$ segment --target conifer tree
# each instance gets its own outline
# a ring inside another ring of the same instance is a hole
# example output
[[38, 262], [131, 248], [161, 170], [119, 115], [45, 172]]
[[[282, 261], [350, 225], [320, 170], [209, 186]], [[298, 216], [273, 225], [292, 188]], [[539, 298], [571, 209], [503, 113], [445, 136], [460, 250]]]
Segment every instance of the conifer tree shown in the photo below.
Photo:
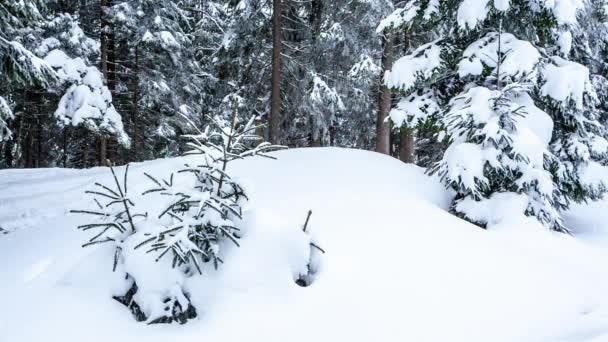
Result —
[[575, 4], [565, 7], [552, 3], [485, 1], [480, 2], [464, 0], [454, 2], [432, 1], [408, 1], [380, 25], [402, 27], [418, 21], [428, 26], [433, 34], [428, 41], [397, 61], [386, 81], [388, 85], [405, 93], [404, 99], [397, 105], [393, 119], [427, 117], [430, 112], [437, 113], [439, 121], [447, 136], [449, 146], [432, 172], [439, 172], [445, 185], [457, 191], [451, 210], [468, 220], [484, 225], [496, 223], [496, 217], [487, 216], [489, 206], [500, 209], [508, 198], [517, 203], [520, 213], [537, 218], [547, 228], [566, 232], [560, 214], [571, 202], [594, 198], [602, 192], [603, 184], [586, 184], [582, 179], [584, 170], [595, 156], [588, 152], [596, 141], [602, 141], [603, 130], [596, 114], [598, 104], [586, 66], [565, 59], [557, 42], [548, 38], [551, 33], [576, 25], [576, 13], [582, 8]]
[[[227, 127], [219, 118], [210, 118], [212, 124], [198, 134], [186, 136], [190, 150], [186, 154], [198, 155], [197, 165], [187, 165], [182, 169], [163, 178], [144, 173], [151, 183], [151, 187], [139, 196], [129, 193], [127, 164], [122, 182], [111, 167], [115, 187], [95, 183], [96, 189], [86, 192], [93, 195], [94, 209], [76, 210], [71, 212], [90, 215], [99, 219], [78, 227], [83, 230], [92, 230], [97, 232], [84, 246], [110, 242], [114, 247], [114, 270], [126, 273], [128, 291], [114, 298], [130, 309], [136, 320], [150, 323], [183, 323], [197, 316], [197, 310], [190, 301], [190, 294], [183, 286], [186, 278], [210, 272], [224, 262], [222, 258], [223, 251], [231, 245], [240, 246], [238, 241], [244, 233], [243, 216], [243, 204], [249, 199], [243, 186], [231, 176], [228, 166], [232, 161], [255, 156], [274, 158], [269, 152], [283, 148], [269, 143], [255, 143], [261, 138], [255, 134], [254, 117], [244, 123], [239, 122], [236, 109], [238, 98], [233, 98], [234, 110]], [[137, 206], [138, 202], [151, 196], [158, 205]]]

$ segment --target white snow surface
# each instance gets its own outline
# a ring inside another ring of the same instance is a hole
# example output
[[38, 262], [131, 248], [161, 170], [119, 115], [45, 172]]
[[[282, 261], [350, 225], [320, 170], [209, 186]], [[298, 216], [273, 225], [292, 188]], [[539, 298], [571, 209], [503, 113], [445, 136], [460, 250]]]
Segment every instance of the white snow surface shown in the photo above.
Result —
[[[485, 231], [445, 212], [451, 198], [438, 181], [425, 175], [421, 169], [373, 152], [330, 148], [316, 149], [310, 148], [276, 152], [278, 160], [256, 159], [235, 162], [231, 169], [248, 187], [251, 199], [245, 236], [241, 240], [241, 247], [227, 250], [220, 270], [186, 279], [200, 317], [184, 325], [147, 325], [135, 322], [125, 307], [110, 298], [123, 282], [112, 269], [112, 250], [107, 246], [80, 248], [89, 235], [74, 228], [88, 218], [67, 213], [70, 208], [82, 208], [86, 200], [83, 191], [95, 181], [110, 183], [108, 168], [78, 169], [0, 170], [0, 226], [9, 234], [0, 234], [0, 298], [5, 309], [0, 310], [0, 342], [51, 341], [266, 341], [516, 341], [608, 341], [608, 203], [581, 207], [569, 213], [567, 222], [580, 228], [581, 237], [550, 233], [529, 221], [497, 220], [493, 228]], [[302, 265], [300, 230], [309, 208], [313, 211], [308, 230], [327, 252], [322, 258], [320, 272], [312, 286], [303, 289], [294, 284], [294, 274]], [[143, 170], [161, 176], [194, 157], [134, 163], [129, 176], [131, 193], [149, 188]], [[515, 203], [504, 210], [505, 216], [519, 205]]]

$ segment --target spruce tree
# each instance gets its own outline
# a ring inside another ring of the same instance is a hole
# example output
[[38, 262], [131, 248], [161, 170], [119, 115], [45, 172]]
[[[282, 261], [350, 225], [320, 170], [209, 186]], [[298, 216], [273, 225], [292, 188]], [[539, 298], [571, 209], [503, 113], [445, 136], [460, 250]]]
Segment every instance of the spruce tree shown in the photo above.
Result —
[[604, 185], [586, 183], [583, 179], [585, 169], [599, 154], [590, 153], [596, 141], [602, 141], [604, 132], [598, 118], [598, 101], [589, 76], [588, 67], [566, 59], [563, 45], [550, 35], [577, 25], [576, 16], [582, 6], [563, 7], [553, 3], [486, 1], [481, 2], [464, 0], [455, 2], [427, 1], [409, 1], [385, 21], [384, 25], [404, 26], [416, 22], [429, 26], [430, 40], [398, 60], [386, 80], [388, 85], [403, 92], [405, 97], [396, 107], [394, 119], [428, 117], [428, 113], [437, 112], [438, 123], [447, 135], [448, 146], [441, 160], [432, 168], [432, 172], [438, 172], [446, 186], [456, 191], [456, 196], [451, 208], [458, 215], [484, 226], [499, 222], [500, 212], [493, 216], [487, 215], [491, 208], [502, 209], [506, 203], [517, 203], [516, 211], [535, 218], [548, 228], [566, 232], [560, 213], [572, 202], [595, 198], [601, 194]]
[[[196, 164], [186, 164], [183, 169], [163, 177], [143, 173], [150, 181], [150, 188], [139, 196], [129, 192], [128, 164], [123, 177], [119, 177], [114, 169], [110, 168], [114, 182], [114, 187], [95, 182], [96, 189], [86, 192], [93, 196], [93, 209], [72, 210], [73, 213], [88, 215], [94, 218], [93, 222], [78, 226], [85, 231], [95, 231], [94, 235], [82, 247], [106, 243], [113, 245], [114, 253], [113, 270], [125, 273], [128, 291], [114, 298], [128, 307], [137, 321], [145, 321], [150, 324], [178, 322], [182, 324], [197, 316], [197, 309], [190, 301], [191, 295], [184, 286], [185, 278], [207, 274], [225, 262], [222, 258], [225, 249], [232, 245], [240, 246], [238, 241], [244, 234], [244, 203], [249, 200], [246, 189], [232, 176], [229, 167], [232, 161], [257, 156], [275, 159], [269, 152], [283, 148], [265, 142], [259, 143], [260, 137], [255, 134], [254, 116], [245, 122], [239, 122], [236, 108], [238, 99], [233, 97], [233, 112], [228, 123], [218, 118], [209, 118], [211, 125], [194, 135], [187, 135], [189, 150], [186, 155], [197, 155]], [[148, 204], [141, 206], [140, 201]]]

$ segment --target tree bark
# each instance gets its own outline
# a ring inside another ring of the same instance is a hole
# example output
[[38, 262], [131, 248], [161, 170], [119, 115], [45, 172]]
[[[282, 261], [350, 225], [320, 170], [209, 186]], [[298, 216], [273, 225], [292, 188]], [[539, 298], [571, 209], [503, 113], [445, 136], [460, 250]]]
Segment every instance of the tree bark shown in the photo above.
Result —
[[[100, 0], [100, 56], [102, 73], [110, 90], [112, 91], [114, 83], [114, 79], [109, 75], [114, 66], [110, 63], [109, 58], [111, 53], [114, 54], [110, 50], [111, 38], [109, 32], [109, 23], [106, 17], [106, 10], [111, 4], [111, 0]], [[98, 165], [105, 165], [105, 161], [107, 158], [107, 138], [103, 135], [99, 137]]]
[[376, 152], [390, 155], [390, 124], [386, 120], [391, 107], [391, 102], [392, 94], [391, 89], [384, 84], [384, 74], [392, 68], [393, 58], [393, 44], [391, 35], [389, 33], [385, 33], [382, 38], [383, 48], [379, 93], [376, 129]]
[[[403, 124], [400, 129], [399, 157], [400, 160], [406, 163], [415, 163], [414, 156], [414, 129], [409, 127]], [[410, 32], [406, 31], [404, 35], [402, 35], [402, 45], [403, 53], [407, 54], [410, 49], [411, 41]]]
[[139, 50], [137, 45], [134, 52], [135, 54], [134, 68], [133, 91], [133, 112], [132, 121], [133, 127], [132, 134], [134, 155], [132, 159], [136, 161], [143, 159], [143, 136], [143, 132], [140, 132], [140, 121], [139, 104], [138, 106], [139, 98]]
[[403, 125], [400, 129], [399, 157], [399, 159], [406, 163], [414, 163], [414, 140], [413, 129]]
[[323, 0], [311, 0], [311, 8], [309, 20], [312, 36], [313, 41], [316, 41], [320, 34], [321, 30], [321, 21], [323, 6]]
[[281, 144], [281, 99], [280, 95], [281, 73], [281, 56], [282, 34], [282, 23], [281, 25], [282, 7], [281, 0], [273, 0], [273, 24], [272, 29], [273, 41], [272, 64], [271, 91], [271, 107], [269, 119], [269, 141], [273, 144]]

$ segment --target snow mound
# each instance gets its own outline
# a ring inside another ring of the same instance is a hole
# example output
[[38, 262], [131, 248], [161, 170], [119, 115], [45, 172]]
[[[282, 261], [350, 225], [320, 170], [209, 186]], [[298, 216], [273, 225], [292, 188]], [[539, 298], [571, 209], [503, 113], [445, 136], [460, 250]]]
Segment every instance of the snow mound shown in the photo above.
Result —
[[[445, 212], [451, 200], [437, 180], [424, 175], [423, 170], [383, 155], [362, 151], [330, 148], [277, 151], [278, 160], [257, 159], [235, 162], [233, 171], [248, 187], [252, 202], [240, 248], [229, 249], [218, 272], [208, 270], [205, 276], [189, 278], [187, 285], [200, 316], [186, 325], [147, 325], [135, 322], [129, 311], [110, 297], [123, 283], [112, 271], [112, 250], [103, 246], [84, 249], [80, 247], [87, 235], [74, 229], [87, 218], [66, 214], [69, 209], [82, 206], [84, 189], [94, 181], [108, 182], [111, 176], [107, 169], [71, 170], [52, 169], [0, 171], [0, 226], [10, 233], [0, 236], [0, 298], [6, 308], [0, 312], [0, 341], [204, 341], [585, 341], [608, 334], [606, 252], [570, 237], [536, 229], [527, 229], [523, 221], [518, 229], [482, 230]], [[307, 230], [327, 252], [322, 258], [319, 272], [311, 286], [303, 288], [293, 283], [308, 253], [302, 242], [301, 229], [309, 209], [313, 211]], [[187, 162], [187, 157], [133, 164], [130, 173], [130, 191], [140, 191], [149, 185], [141, 172], [163, 175]]]

